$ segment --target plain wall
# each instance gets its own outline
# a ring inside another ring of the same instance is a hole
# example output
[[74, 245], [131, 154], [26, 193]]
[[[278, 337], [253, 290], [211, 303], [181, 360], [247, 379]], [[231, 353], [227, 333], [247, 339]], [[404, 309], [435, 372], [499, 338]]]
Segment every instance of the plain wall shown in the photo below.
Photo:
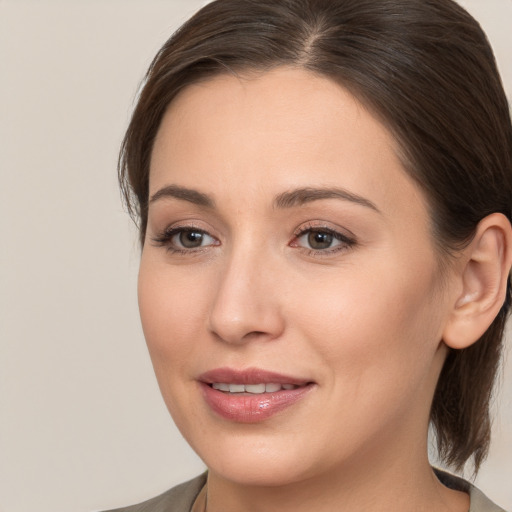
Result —
[[[0, 0], [0, 233], [0, 512], [84, 512], [138, 502], [200, 472], [205, 468], [176, 431], [160, 396], [142, 336], [136, 302], [136, 280], [138, 253], [135, 231], [121, 204], [116, 181], [116, 161], [119, 144], [128, 121], [137, 87], [152, 57], [169, 34], [206, 1], [192, 0]], [[476, 483], [503, 507], [512, 510], [512, 364], [505, 369], [491, 454]], [[495, 48], [508, 94], [512, 98], [512, 0], [467, 0], [462, 2], [481, 22]]]

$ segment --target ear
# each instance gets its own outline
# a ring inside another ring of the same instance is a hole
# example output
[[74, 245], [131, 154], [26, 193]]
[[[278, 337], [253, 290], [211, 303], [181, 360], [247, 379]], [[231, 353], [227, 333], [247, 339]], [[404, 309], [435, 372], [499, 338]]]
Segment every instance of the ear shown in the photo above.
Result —
[[510, 223], [504, 215], [495, 213], [484, 218], [478, 225], [475, 236], [469, 245], [462, 251], [460, 262], [461, 267], [457, 275], [456, 291], [451, 311], [443, 332], [443, 340], [447, 346], [456, 349], [463, 349], [474, 343], [482, 336], [498, 314], [504, 302], [512, 263], [512, 228]]

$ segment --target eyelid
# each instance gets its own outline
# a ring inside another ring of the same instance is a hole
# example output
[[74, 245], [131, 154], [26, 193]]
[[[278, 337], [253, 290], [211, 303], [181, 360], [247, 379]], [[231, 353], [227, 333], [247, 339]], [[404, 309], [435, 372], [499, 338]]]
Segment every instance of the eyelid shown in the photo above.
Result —
[[336, 226], [334, 226], [330, 223], [325, 221], [309, 221], [305, 223], [300, 225], [294, 232], [294, 236], [297, 237], [302, 235], [307, 232], [312, 231], [324, 231], [337, 235], [343, 239], [348, 241], [355, 242], [357, 239], [355, 235], [350, 230]]

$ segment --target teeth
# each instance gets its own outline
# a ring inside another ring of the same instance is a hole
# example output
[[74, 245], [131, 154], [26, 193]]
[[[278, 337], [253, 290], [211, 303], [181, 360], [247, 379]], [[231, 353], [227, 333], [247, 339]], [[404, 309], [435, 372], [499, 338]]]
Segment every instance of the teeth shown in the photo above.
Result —
[[259, 394], [265, 392], [266, 388], [265, 384], [256, 384], [254, 385], [245, 385], [245, 388], [246, 392], [251, 393]]
[[225, 383], [212, 383], [212, 388], [220, 391], [232, 393], [248, 393], [255, 394], [270, 393], [285, 390], [292, 390], [297, 388], [298, 386], [292, 384], [288, 384], [266, 383], [245, 385], [241, 384]]

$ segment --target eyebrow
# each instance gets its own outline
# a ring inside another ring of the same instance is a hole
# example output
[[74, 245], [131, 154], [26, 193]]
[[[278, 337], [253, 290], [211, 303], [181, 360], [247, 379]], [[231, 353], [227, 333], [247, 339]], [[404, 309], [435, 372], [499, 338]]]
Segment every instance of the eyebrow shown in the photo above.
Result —
[[175, 185], [169, 185], [160, 189], [154, 194], [151, 197], [149, 203], [151, 204], [163, 198], [173, 198], [189, 202], [203, 207], [214, 208], [215, 204], [214, 200], [208, 195], [195, 190]]
[[[284, 192], [276, 196], [274, 203], [274, 208], [282, 209], [300, 206], [314, 201], [326, 199], [339, 199], [355, 203], [373, 210], [380, 213], [376, 205], [371, 201], [361, 196], [338, 187], [330, 188], [321, 188], [305, 187]], [[151, 196], [149, 203], [151, 204], [163, 198], [173, 198], [189, 202], [204, 207], [211, 208], [215, 208], [215, 201], [208, 195], [199, 191], [176, 185], [169, 185], [160, 189]]]
[[320, 188], [306, 187], [284, 192], [277, 196], [274, 202], [274, 208], [289, 208], [306, 204], [314, 201], [326, 199], [339, 199], [355, 203], [373, 210], [380, 213], [376, 205], [371, 201], [361, 196], [348, 191], [342, 188]]

